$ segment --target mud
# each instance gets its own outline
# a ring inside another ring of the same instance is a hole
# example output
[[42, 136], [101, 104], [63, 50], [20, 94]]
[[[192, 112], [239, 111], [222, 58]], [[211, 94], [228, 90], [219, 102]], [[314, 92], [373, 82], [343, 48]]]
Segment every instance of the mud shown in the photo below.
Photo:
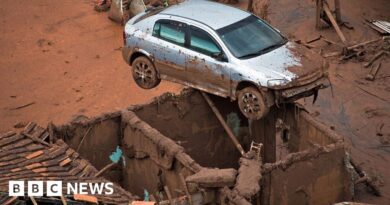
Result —
[[236, 179], [237, 171], [234, 169], [217, 169], [203, 168], [198, 172], [186, 178], [186, 182], [191, 183], [195, 183], [202, 187], [210, 188], [213, 187], [232, 187], [234, 184]]
[[[51, 121], [60, 124], [67, 122], [75, 115], [97, 116], [102, 113], [116, 111], [132, 104], [144, 103], [165, 92], [179, 92], [182, 86], [167, 82], [162, 82], [158, 88], [145, 92], [136, 85], [131, 76], [130, 68], [122, 59], [120, 50], [123, 45], [122, 34], [123, 27], [109, 20], [106, 13], [98, 13], [93, 10], [94, 0], [70, 0], [62, 2], [39, 0], [26, 4], [24, 0], [5, 0], [0, 2], [0, 42], [1, 46], [0, 51], [0, 119], [0, 132], [4, 132], [17, 123], [33, 121], [44, 127]], [[36, 102], [32, 105], [18, 110], [11, 109], [31, 102]]]
[[260, 181], [262, 176], [261, 169], [262, 164], [260, 160], [254, 159], [241, 158], [239, 162], [240, 162], [240, 167], [238, 171], [239, 173], [237, 177], [236, 183], [234, 187], [238, 194], [243, 197], [247, 199], [250, 199], [258, 193], [259, 193], [260, 189]]
[[[96, 116], [103, 112], [110, 112], [124, 108], [130, 104], [143, 103], [167, 90], [177, 91], [182, 87], [164, 82], [161, 87], [148, 92], [142, 91], [136, 87], [128, 74], [128, 68], [116, 51], [122, 46], [121, 27], [110, 22], [106, 15], [93, 13], [91, 1], [69, 1], [60, 3], [52, 1], [38, 0], [32, 4], [26, 4], [22, 1], [1, 1], [0, 9], [2, 14], [0, 40], [2, 47], [0, 62], [1, 72], [0, 79], [1, 95], [0, 102], [1, 130], [8, 130], [11, 126], [34, 120], [43, 125], [51, 121], [62, 124], [75, 114], [84, 114], [88, 116]], [[389, 157], [388, 152], [389, 130], [388, 126], [389, 118], [388, 71], [389, 58], [383, 59], [382, 66], [375, 81], [367, 83], [364, 79], [368, 71], [358, 60], [342, 62], [335, 58], [330, 60], [329, 74], [334, 88], [322, 91], [316, 104], [312, 105], [312, 98], [301, 101], [307, 109], [316, 114], [313, 118], [325, 122], [327, 126], [309, 126], [311, 130], [317, 130], [315, 135], [321, 136], [319, 129], [326, 128], [325, 133], [341, 132], [344, 137], [347, 149], [361, 166], [380, 183], [383, 197], [372, 197], [361, 184], [356, 186], [355, 200], [378, 204], [389, 204]], [[268, 5], [267, 20], [290, 38], [305, 41], [321, 34], [338, 43], [338, 37], [332, 29], [324, 29], [320, 31], [315, 29], [315, 6], [313, 1], [303, 0], [274, 0]], [[286, 156], [305, 147], [310, 148], [335, 142], [327, 137], [309, 136], [315, 140], [305, 140], [294, 134], [294, 129], [289, 128], [289, 140], [285, 141], [281, 137], [265, 151], [264, 160], [281, 162], [262, 166], [274, 171], [285, 167], [288, 172], [297, 162], [310, 168], [302, 171], [319, 171], [311, 163], [312, 159], [323, 159], [330, 152], [322, 151], [313, 154], [293, 155], [286, 160]], [[368, 1], [362, 0], [342, 1], [342, 18], [354, 26], [354, 30], [342, 29], [351, 44], [377, 38], [377, 33], [369, 28], [362, 22], [362, 18], [389, 19], [388, 9], [390, 5], [387, 0]], [[107, 119], [102, 121], [107, 127], [103, 129], [115, 139], [109, 145], [122, 144], [121, 140], [113, 142], [122, 136], [122, 127], [115, 124], [122, 121], [121, 116], [114, 120]], [[77, 141], [81, 139], [89, 128], [79, 124], [74, 127], [70, 126], [69, 130], [79, 130], [72, 134], [66, 135], [73, 148], [77, 149]], [[148, 159], [147, 154], [139, 152], [135, 153], [128, 149], [128, 156], [139, 160], [135, 166], [145, 163], [145, 170], [154, 169], [154, 162], [140, 159]], [[330, 45], [322, 41], [312, 43], [316, 48], [311, 49], [321, 53], [339, 51], [338, 45]], [[179, 154], [173, 161], [179, 160], [186, 163], [189, 170], [195, 162], [196, 150], [192, 159], [189, 155]], [[230, 167], [239, 168], [238, 157], [234, 153], [231, 162], [221, 162], [218, 167]], [[295, 199], [307, 200], [312, 192], [296, 187], [297, 193]], [[268, 185], [262, 185], [261, 197], [270, 196], [271, 190]], [[89, 137], [99, 133], [92, 130], [99, 128], [99, 120], [93, 122]], [[213, 165], [213, 160], [208, 161], [199, 153], [199, 163]], [[94, 152], [94, 149], [81, 147], [84, 156]], [[262, 178], [263, 183], [272, 183], [267, 171]], [[32, 102], [36, 104], [17, 110], [11, 109]], [[108, 160], [107, 156], [111, 150], [106, 149], [101, 159]], [[246, 8], [246, 1], [239, 1], [238, 7]], [[90, 156], [90, 160], [94, 163], [106, 164]], [[291, 184], [290, 180], [280, 181], [283, 186]], [[268, 139], [263, 136], [254, 140], [264, 142]], [[140, 175], [135, 174], [132, 180], [137, 179], [142, 183]], [[181, 120], [163, 124], [168, 127]], [[272, 135], [273, 130], [268, 130], [264, 135]], [[180, 146], [184, 140], [173, 141]], [[113, 178], [123, 179], [122, 173]], [[306, 180], [306, 176], [302, 174], [297, 177]], [[142, 120], [142, 111], [137, 111]], [[238, 200], [245, 199], [236, 194]], [[268, 123], [258, 123], [263, 127]], [[338, 174], [333, 174], [333, 180]], [[195, 120], [202, 121], [203, 117]], [[289, 192], [289, 196], [296, 195]], [[338, 180], [335, 185], [343, 180]], [[246, 130], [242, 128], [235, 130]], [[184, 133], [183, 129], [178, 131]]]

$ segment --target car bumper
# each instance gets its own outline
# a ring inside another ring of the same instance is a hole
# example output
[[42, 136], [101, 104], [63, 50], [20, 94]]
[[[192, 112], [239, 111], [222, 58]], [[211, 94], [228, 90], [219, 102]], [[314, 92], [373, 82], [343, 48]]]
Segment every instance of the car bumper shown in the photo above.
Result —
[[328, 78], [324, 77], [311, 83], [306, 85], [292, 88], [278, 91], [277, 96], [282, 99], [278, 101], [286, 102], [290, 101], [294, 101], [298, 99], [303, 97], [307, 97], [314, 94], [320, 89], [322, 89], [330, 86], [330, 82]]

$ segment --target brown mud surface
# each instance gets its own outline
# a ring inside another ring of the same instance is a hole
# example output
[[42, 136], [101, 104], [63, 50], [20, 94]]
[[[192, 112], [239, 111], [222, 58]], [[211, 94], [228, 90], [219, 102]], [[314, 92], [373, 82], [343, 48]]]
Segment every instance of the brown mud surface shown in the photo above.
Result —
[[[22, 127], [25, 122], [34, 121], [44, 126], [51, 120], [59, 124], [69, 120], [75, 113], [93, 116], [103, 112], [118, 110], [133, 104], [140, 104], [166, 91], [178, 91], [182, 86], [164, 82], [156, 89], [145, 91], [137, 87], [131, 77], [129, 69], [121, 57], [120, 49], [122, 45], [122, 27], [108, 20], [106, 13], [96, 13], [93, 9], [93, 0], [78, 1], [74, 0], [63, 1], [37, 0], [29, 4], [22, 0], [2, 0], [0, 4], [0, 113], [0, 132], [9, 130], [11, 126]], [[358, 190], [357, 201], [379, 204], [390, 204], [390, 157], [389, 153], [390, 133], [390, 107], [389, 58], [383, 58], [382, 66], [375, 81], [371, 82], [364, 79], [369, 70], [355, 59], [342, 63], [337, 58], [331, 58], [329, 72], [333, 88], [322, 91], [316, 103], [312, 106], [310, 98], [300, 101], [311, 111], [317, 114], [317, 119], [324, 122], [344, 136], [354, 160], [379, 182], [383, 197], [376, 197], [367, 193], [363, 186]], [[340, 42], [333, 29], [315, 30], [315, 2], [310, 0], [274, 0], [268, 5], [267, 18], [270, 23], [292, 39], [305, 41], [321, 35], [336, 42]], [[342, 29], [350, 45], [379, 37], [377, 33], [363, 23], [363, 17], [378, 19], [390, 20], [390, 0], [343, 0], [341, 4], [342, 18], [353, 26], [355, 30]], [[340, 50], [337, 46], [320, 41], [312, 44], [318, 47], [311, 50], [319, 52], [322, 47], [324, 53]], [[239, 5], [245, 7], [245, 1], [241, 1]]]
[[69, 0], [65, 1], [37, 0], [28, 3], [23, 0], [2, 0], [0, 4], [0, 124], [0, 132], [4, 132], [13, 127], [24, 127], [28, 121], [33, 121], [45, 127], [50, 120], [59, 123], [67, 122], [76, 114], [95, 116], [101, 113], [121, 109], [130, 105], [143, 103], [167, 91], [177, 92], [181, 89], [180, 85], [164, 82], [157, 88], [145, 91], [139, 88], [133, 81], [129, 67], [123, 60], [121, 55], [122, 39], [122, 26], [114, 23], [107, 18], [107, 13], [96, 13], [93, 8], [93, 0]]

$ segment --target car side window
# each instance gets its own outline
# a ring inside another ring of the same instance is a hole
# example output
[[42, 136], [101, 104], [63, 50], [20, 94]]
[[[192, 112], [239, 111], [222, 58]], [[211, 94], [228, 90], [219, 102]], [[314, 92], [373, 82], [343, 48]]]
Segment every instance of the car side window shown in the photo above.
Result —
[[153, 29], [153, 36], [155, 36], [162, 39], [167, 41], [178, 45], [183, 46], [185, 45], [185, 39], [187, 26], [186, 24], [174, 21], [165, 20], [165, 21], [157, 21]]
[[190, 49], [191, 49], [209, 56], [214, 56], [214, 55], [222, 53], [222, 51], [218, 45], [209, 34], [205, 31], [193, 26], [190, 26], [190, 46], [189, 44]]

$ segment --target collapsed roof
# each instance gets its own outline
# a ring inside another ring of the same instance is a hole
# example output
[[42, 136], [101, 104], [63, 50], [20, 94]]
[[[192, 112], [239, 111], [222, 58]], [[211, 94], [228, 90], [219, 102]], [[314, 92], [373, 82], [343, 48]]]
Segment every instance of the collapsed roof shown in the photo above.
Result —
[[[0, 135], [0, 194], [0, 204], [11, 204], [21, 200], [27, 200], [23, 197], [12, 197], [8, 195], [8, 184], [10, 180], [39, 180], [43, 181], [50, 180], [60, 180], [64, 183], [62, 189], [66, 191], [66, 182], [108, 183], [109, 181], [102, 177], [97, 177], [98, 170], [86, 160], [81, 158], [77, 152], [60, 139], [53, 144], [46, 142], [50, 135], [47, 129], [38, 126], [34, 123], [29, 123], [21, 133], [10, 132]], [[126, 204], [138, 198], [124, 190], [119, 186], [114, 184], [113, 188], [115, 192], [111, 195], [67, 195], [61, 198], [71, 204], [81, 204], [74, 201], [101, 203], [108, 204]], [[58, 198], [37, 198], [36, 201], [53, 202], [62, 201]]]

